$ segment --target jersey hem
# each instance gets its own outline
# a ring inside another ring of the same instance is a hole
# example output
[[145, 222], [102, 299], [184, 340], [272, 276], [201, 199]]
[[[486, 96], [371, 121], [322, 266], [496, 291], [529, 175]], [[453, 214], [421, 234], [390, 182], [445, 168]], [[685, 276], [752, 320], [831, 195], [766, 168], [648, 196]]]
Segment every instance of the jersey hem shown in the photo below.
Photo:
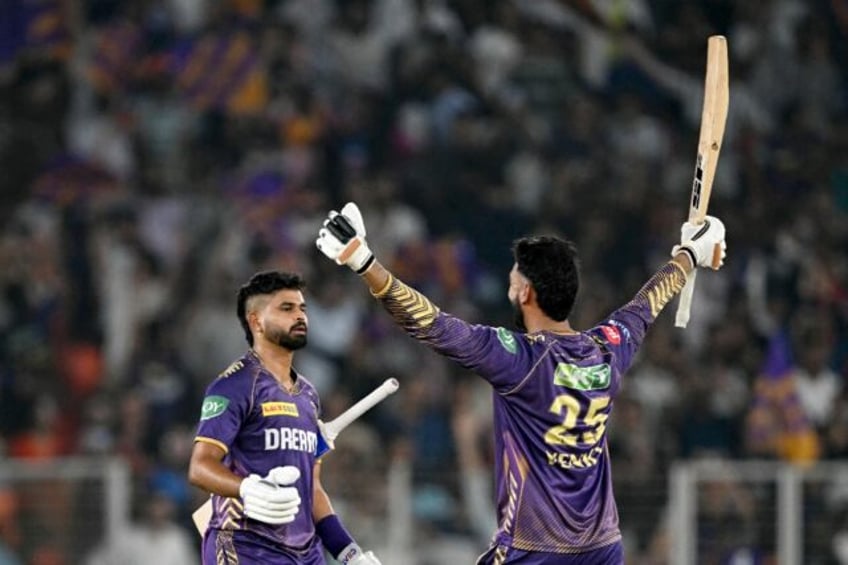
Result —
[[539, 544], [516, 542], [514, 539], [512, 543], [504, 544], [516, 549], [525, 551], [551, 553], [570, 554], [577, 554], [595, 551], [613, 544], [623, 539], [619, 530], [609, 537], [589, 545], [577, 547], [569, 546], [548, 546]]

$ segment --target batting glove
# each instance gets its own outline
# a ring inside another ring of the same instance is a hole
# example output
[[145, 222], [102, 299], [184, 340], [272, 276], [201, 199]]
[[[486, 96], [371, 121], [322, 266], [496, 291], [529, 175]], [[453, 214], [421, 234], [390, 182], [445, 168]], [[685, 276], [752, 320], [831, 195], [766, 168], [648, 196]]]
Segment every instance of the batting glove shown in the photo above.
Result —
[[300, 472], [296, 467], [290, 466], [273, 468], [264, 479], [253, 473], [241, 481], [239, 490], [245, 515], [253, 519], [272, 525], [286, 524], [293, 521], [298, 513], [301, 500], [297, 489], [289, 486], [297, 481], [300, 477]]
[[358, 274], [362, 274], [370, 267], [374, 260], [374, 256], [369, 248], [365, 239], [366, 231], [361, 212], [355, 203], [349, 202], [342, 208], [341, 213], [332, 210], [325, 221], [316, 241], [317, 247], [328, 257], [340, 265], [345, 264]]
[[357, 544], [353, 543], [344, 549], [336, 559], [343, 565], [382, 565], [372, 551], [364, 552], [361, 549]]
[[725, 227], [721, 220], [712, 216], [706, 216], [703, 224], [696, 225], [687, 221], [681, 226], [681, 243], [674, 246], [671, 253], [672, 258], [682, 251], [688, 252], [694, 266], [711, 268], [717, 270], [723, 265], [726, 254]]

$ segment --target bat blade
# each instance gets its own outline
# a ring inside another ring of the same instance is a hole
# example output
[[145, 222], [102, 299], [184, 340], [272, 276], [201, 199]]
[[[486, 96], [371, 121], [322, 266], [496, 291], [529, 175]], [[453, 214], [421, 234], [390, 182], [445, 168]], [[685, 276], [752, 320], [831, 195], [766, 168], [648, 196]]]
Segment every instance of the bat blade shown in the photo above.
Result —
[[716, 35], [708, 38], [707, 62], [704, 86], [704, 96], [695, 170], [688, 219], [697, 224], [703, 223], [706, 214], [721, 148], [729, 106], [729, 76], [727, 42], [725, 37]]
[[203, 536], [212, 517], [213, 510], [211, 498], [199, 507], [192, 513], [192, 520], [200, 535]]
[[[726, 37], [717, 35], [708, 38], [707, 61], [704, 88], [704, 96], [696, 162], [688, 214], [688, 220], [696, 225], [703, 223], [706, 215], [723, 139], [729, 106], [729, 77], [727, 43]], [[689, 320], [697, 272], [697, 268], [689, 274], [681, 293], [675, 320], [675, 326], [685, 328]], [[713, 253], [713, 266], [717, 268], [721, 253]]]

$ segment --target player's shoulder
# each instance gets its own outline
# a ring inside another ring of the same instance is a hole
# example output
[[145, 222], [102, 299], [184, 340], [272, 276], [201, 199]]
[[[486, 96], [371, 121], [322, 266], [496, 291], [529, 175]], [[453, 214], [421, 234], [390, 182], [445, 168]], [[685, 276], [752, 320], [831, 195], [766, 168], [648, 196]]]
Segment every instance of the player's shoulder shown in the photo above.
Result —
[[255, 376], [258, 366], [252, 355], [249, 353], [234, 361], [226, 368], [218, 374], [209, 387], [211, 389], [231, 389], [246, 385], [251, 382]]

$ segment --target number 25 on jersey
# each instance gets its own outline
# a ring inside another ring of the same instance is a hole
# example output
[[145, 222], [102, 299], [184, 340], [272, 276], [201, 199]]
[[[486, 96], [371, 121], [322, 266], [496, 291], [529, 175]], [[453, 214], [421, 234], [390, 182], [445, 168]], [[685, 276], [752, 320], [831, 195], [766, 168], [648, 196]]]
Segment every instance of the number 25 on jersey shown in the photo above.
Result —
[[607, 420], [609, 416], [604, 410], [610, 403], [610, 397], [606, 396], [592, 398], [584, 414], [579, 399], [569, 394], [561, 394], [555, 398], [549, 409], [550, 412], [563, 417], [562, 424], [549, 428], [545, 435], [545, 442], [553, 446], [590, 447], [600, 441], [605, 431]]

